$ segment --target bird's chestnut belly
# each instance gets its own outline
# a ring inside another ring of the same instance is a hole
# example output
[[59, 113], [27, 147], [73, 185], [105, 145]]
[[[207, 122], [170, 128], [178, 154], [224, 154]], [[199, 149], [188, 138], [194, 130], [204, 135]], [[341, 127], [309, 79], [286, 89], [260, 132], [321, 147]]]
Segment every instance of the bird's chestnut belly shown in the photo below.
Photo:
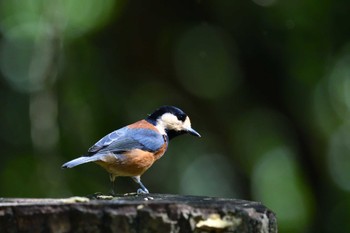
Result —
[[137, 176], [141, 175], [154, 163], [155, 159], [154, 154], [150, 152], [139, 150], [141, 149], [134, 149], [136, 150], [129, 151], [119, 155], [109, 154], [104, 156], [103, 160], [97, 161], [95, 162], [102, 167], [110, 173], [116, 176]]

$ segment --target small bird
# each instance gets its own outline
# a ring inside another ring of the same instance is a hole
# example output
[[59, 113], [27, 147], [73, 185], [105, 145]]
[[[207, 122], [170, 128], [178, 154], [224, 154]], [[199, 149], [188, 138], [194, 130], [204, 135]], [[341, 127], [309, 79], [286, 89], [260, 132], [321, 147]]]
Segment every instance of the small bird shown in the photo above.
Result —
[[169, 141], [175, 137], [187, 133], [201, 138], [199, 133], [193, 129], [189, 117], [183, 111], [176, 107], [172, 106], [162, 106], [156, 110], [146, 118], [112, 132], [102, 138], [88, 150], [87, 154], [70, 161], [62, 165], [62, 168], [70, 168], [90, 162], [94, 162], [104, 168], [110, 175], [110, 179], [112, 183], [112, 194], [114, 194], [114, 185], [116, 177], [122, 176], [131, 177], [141, 188], [137, 190], [137, 194], [144, 193], [149, 193], [148, 189], [142, 184], [140, 177], [147, 169], [151, 167], [154, 162], [162, 157], [167, 150]]

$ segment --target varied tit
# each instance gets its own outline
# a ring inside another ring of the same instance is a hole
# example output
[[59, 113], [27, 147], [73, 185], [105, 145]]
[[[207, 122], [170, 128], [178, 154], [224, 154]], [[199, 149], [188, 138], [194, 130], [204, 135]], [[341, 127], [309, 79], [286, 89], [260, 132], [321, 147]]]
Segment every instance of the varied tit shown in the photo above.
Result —
[[177, 136], [188, 133], [195, 136], [200, 137], [200, 134], [191, 128], [191, 123], [189, 118], [181, 109], [171, 106], [162, 106], [146, 118], [112, 132], [101, 139], [88, 150], [87, 154], [83, 156], [70, 161], [62, 165], [62, 168], [71, 168], [84, 163], [95, 162], [106, 170], [110, 175], [110, 179], [112, 183], [112, 194], [114, 194], [114, 182], [116, 177], [121, 176], [130, 176], [135, 182], [139, 184], [141, 188], [137, 190], [137, 193], [150, 193], [147, 189], [141, 182], [140, 177], [147, 169], [151, 167], [154, 162], [163, 156], [167, 149], [169, 140]]

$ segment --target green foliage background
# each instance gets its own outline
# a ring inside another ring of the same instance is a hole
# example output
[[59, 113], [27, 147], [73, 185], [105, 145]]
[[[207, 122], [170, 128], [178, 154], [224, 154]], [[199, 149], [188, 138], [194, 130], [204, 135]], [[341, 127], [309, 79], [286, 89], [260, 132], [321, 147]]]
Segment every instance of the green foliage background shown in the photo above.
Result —
[[[0, 0], [0, 197], [66, 197], [72, 195], [85, 195], [97, 192], [109, 192], [108, 174], [92, 163], [69, 170], [61, 170], [60, 165], [82, 154], [101, 137], [115, 129], [143, 118], [161, 105], [175, 105], [184, 110], [191, 118], [193, 127], [203, 135], [201, 139], [186, 136], [172, 140], [167, 154], [143, 176], [143, 182], [151, 192], [202, 195], [249, 199], [262, 202], [276, 212], [281, 232], [349, 232], [350, 200], [350, 31], [349, 1], [290, 1], [268, 0], [237, 1], [229, 0], [162, 1], [110, 0], [98, 1], [48, 0]], [[134, 192], [137, 187], [129, 178], [119, 178], [117, 182], [118, 193]]]

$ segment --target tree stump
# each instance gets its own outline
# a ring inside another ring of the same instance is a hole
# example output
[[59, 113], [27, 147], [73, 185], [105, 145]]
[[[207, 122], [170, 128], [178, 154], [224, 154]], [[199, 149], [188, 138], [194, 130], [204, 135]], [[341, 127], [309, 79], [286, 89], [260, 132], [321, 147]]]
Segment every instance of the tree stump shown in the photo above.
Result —
[[0, 198], [0, 232], [12, 233], [17, 232], [53, 232], [57, 233], [72, 232], [100, 232], [107, 233], [111, 232], [122, 233], [154, 233], [158, 232], [165, 233], [213, 232], [268, 233], [277, 233], [277, 224], [275, 214], [260, 203], [242, 200], [194, 196], [186, 196], [163, 194], [146, 194], [136, 195], [111, 197], [100, 195], [95, 195], [91, 197], [74, 197], [63, 199], [24, 199]]

